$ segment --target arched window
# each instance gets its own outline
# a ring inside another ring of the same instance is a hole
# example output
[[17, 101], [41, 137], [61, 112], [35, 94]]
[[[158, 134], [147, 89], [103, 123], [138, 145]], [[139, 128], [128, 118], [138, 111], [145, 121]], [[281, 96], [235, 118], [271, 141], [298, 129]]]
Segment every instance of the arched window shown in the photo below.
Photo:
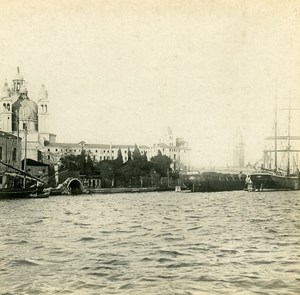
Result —
[[44, 110], [44, 105], [41, 105], [41, 111], [43, 114]]
[[6, 110], [6, 103], [3, 104], [4, 110]]
[[45, 113], [47, 113], [47, 105], [45, 105]]
[[8, 102], [7, 106], [7, 110], [10, 111], [10, 104]]

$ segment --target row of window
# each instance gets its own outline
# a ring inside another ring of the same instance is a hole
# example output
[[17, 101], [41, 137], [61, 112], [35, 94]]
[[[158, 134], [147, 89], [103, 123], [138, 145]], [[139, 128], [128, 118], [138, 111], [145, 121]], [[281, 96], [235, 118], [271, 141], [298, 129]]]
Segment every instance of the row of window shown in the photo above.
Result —
[[[115, 159], [114, 156], [110, 157], [111, 156], [102, 156], [104, 157], [100, 156], [99, 159], [100, 161], [105, 160], [111, 160], [109, 159], [113, 160]], [[47, 156], [48, 160], [51, 160], [51, 156], [49, 155]], [[96, 160], [96, 156], [93, 156], [93, 160]], [[124, 157], [124, 161], [127, 161], [127, 157]]]
[[[72, 150], [73, 149], [60, 149], [61, 152], [65, 151], [66, 152], [75, 152], [76, 154], [77, 150], [76, 149]], [[110, 153], [110, 150], [100, 150], [100, 152], [106, 153]], [[51, 152], [51, 150], [52, 149], [48, 148], [48, 152]], [[60, 150], [56, 148], [55, 151], [56, 152], [57, 152]], [[127, 150], [124, 150], [126, 151], [122, 151], [126, 154], [127, 154]], [[93, 151], [89, 149], [88, 151], [90, 152], [94, 152]], [[141, 155], [142, 154], [146, 151], [141, 151]], [[114, 153], [114, 150], [111, 150], [111, 153]], [[98, 153], [98, 150], [95, 150], [96, 153]], [[81, 150], [78, 150], [78, 152], [81, 152]]]

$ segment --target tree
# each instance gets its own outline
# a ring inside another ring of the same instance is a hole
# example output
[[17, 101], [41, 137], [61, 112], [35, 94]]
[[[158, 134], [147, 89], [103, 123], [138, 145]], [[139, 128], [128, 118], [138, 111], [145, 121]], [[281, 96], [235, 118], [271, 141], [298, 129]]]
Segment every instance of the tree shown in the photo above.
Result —
[[133, 160], [137, 162], [138, 162], [142, 160], [142, 157], [139, 149], [135, 143], [135, 147], [132, 155], [133, 156]]
[[60, 170], [61, 170], [80, 171], [81, 165], [81, 160], [80, 156], [77, 155], [77, 156], [70, 154], [72, 155], [67, 155], [61, 158], [60, 160], [61, 164], [60, 166]]
[[165, 177], [168, 176], [168, 175], [171, 170], [170, 166], [172, 162], [172, 159], [165, 155], [162, 155], [161, 151], [159, 150], [158, 149], [158, 154], [151, 159], [151, 161], [153, 164], [155, 170], [161, 177]]
[[100, 175], [102, 182], [103, 186], [110, 187], [115, 178], [114, 160], [104, 160], [97, 163], [97, 171]]
[[120, 148], [119, 148], [116, 160], [115, 161], [116, 167], [121, 167], [123, 163], [123, 158], [122, 153]]
[[131, 161], [132, 159], [132, 155], [130, 150], [128, 146], [128, 161]]
[[142, 156], [142, 160], [143, 162], [147, 162], [148, 161], [147, 157], [147, 153], [145, 150], [144, 153]]

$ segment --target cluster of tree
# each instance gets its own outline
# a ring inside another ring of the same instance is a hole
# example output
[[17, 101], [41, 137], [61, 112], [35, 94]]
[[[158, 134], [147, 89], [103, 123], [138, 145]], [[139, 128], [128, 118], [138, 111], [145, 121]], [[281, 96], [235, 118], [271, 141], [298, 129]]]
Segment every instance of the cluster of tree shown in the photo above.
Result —
[[129, 148], [127, 153], [128, 161], [123, 162], [122, 152], [119, 148], [116, 160], [108, 160], [96, 161], [92, 160], [89, 154], [84, 151], [79, 155], [68, 155], [62, 158], [61, 159], [60, 171], [65, 170], [78, 172], [80, 175], [84, 175], [88, 178], [93, 176], [101, 178], [102, 186], [132, 186], [139, 185], [141, 178], [148, 178], [146, 177], [157, 178], [171, 176], [175, 177], [175, 173], [172, 173], [172, 169], [170, 167], [172, 160], [164, 154], [163, 156], [160, 150], [159, 150], [157, 155], [153, 157], [148, 162], [146, 152], [142, 155], [136, 144], [132, 153]]

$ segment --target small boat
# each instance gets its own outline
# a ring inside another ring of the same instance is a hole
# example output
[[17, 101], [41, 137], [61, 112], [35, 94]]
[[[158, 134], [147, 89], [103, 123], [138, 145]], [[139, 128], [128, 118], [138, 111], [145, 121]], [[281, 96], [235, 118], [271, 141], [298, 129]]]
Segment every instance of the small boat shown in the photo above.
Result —
[[42, 192], [44, 188], [44, 182], [25, 171], [17, 168], [0, 160], [0, 163], [8, 167], [11, 171], [5, 171], [4, 174], [6, 177], [6, 183], [3, 188], [0, 188], [0, 198], [26, 198], [32, 195], [37, 194]]
[[37, 191], [33, 193], [32, 192], [29, 196], [29, 198], [48, 198], [50, 195], [50, 189], [48, 188], [46, 188], [41, 191]]

